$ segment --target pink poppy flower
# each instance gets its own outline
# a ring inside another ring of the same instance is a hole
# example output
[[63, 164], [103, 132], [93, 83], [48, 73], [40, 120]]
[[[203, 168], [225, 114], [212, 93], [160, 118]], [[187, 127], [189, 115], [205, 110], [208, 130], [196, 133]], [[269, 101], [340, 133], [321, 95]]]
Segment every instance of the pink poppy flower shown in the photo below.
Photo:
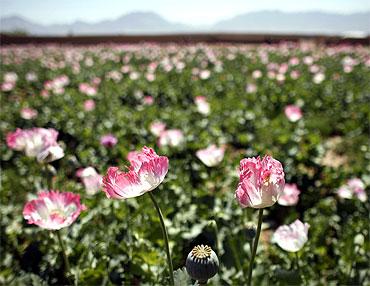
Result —
[[205, 149], [197, 150], [196, 155], [206, 166], [211, 167], [218, 165], [223, 159], [225, 149], [221, 147], [222, 148], [217, 148], [216, 145], [211, 145]]
[[166, 130], [161, 133], [158, 141], [158, 145], [161, 147], [164, 146], [177, 147], [181, 145], [184, 141], [184, 136], [182, 131], [178, 129], [169, 129], [171, 130]]
[[102, 136], [100, 140], [100, 144], [104, 146], [105, 147], [111, 148], [115, 146], [118, 142], [118, 140], [115, 136], [111, 134], [107, 134], [107, 135]]
[[303, 114], [300, 107], [296, 105], [287, 105], [284, 110], [285, 114], [289, 121], [294, 122], [295, 122], [301, 119], [303, 115]]
[[308, 240], [308, 230], [310, 226], [306, 223], [303, 223], [298, 219], [289, 225], [285, 225], [278, 227], [278, 228], [273, 235], [272, 242], [277, 243], [280, 247], [286, 251], [291, 252], [295, 252], [299, 251]]
[[347, 199], [352, 199], [356, 196], [360, 201], [365, 202], [367, 201], [367, 195], [365, 189], [365, 185], [362, 180], [358, 178], [354, 178], [349, 180], [348, 180], [346, 184], [342, 186], [338, 189], [337, 193], [340, 198]]
[[20, 112], [20, 114], [23, 119], [30, 120], [37, 117], [38, 113], [37, 110], [30, 108], [22, 108]]
[[85, 101], [84, 102], [84, 110], [88, 112], [94, 110], [96, 105], [94, 100], [90, 99]]
[[298, 189], [296, 184], [285, 184], [285, 186], [283, 192], [279, 198], [278, 200], [278, 204], [285, 206], [289, 206], [296, 205], [298, 202], [301, 191]]
[[13, 82], [5, 82], [1, 84], [1, 90], [4, 91], [10, 91], [14, 89], [15, 85], [15, 83]]
[[80, 92], [85, 94], [89, 96], [93, 96], [96, 95], [97, 91], [97, 89], [93, 86], [92, 86], [87, 83], [80, 83], [79, 86], [79, 90]]
[[55, 129], [49, 128], [50, 129], [38, 128], [27, 129], [23, 130], [18, 128], [15, 132], [8, 133], [6, 138], [8, 147], [14, 150], [21, 151], [25, 152], [26, 156], [31, 157], [37, 157], [38, 161], [49, 162], [62, 158], [64, 155], [63, 149], [58, 145], [57, 141], [58, 133]]
[[235, 195], [239, 203], [242, 207], [263, 208], [271, 206], [276, 203], [283, 191], [285, 183], [283, 167], [280, 162], [271, 157], [266, 155], [261, 161], [260, 157], [254, 158], [247, 158], [240, 161], [240, 169], [239, 173], [240, 179]]
[[196, 96], [194, 101], [197, 107], [198, 112], [202, 114], [207, 115], [210, 113], [210, 106], [205, 96]]
[[108, 198], [121, 199], [133, 198], [144, 194], [155, 189], [163, 180], [168, 171], [168, 166], [169, 162], [167, 157], [157, 155], [154, 150], [145, 146], [141, 152], [133, 153], [130, 159], [131, 166], [129, 168], [128, 172], [122, 172], [116, 167], [110, 167], [107, 172], [107, 173], [103, 178], [103, 190], [106, 194]]
[[246, 92], [249, 93], [255, 93], [257, 91], [257, 87], [256, 85], [252, 83], [248, 83], [246, 86]]
[[98, 174], [94, 167], [88, 167], [79, 171], [79, 175], [88, 195], [93, 195], [95, 194], [101, 189], [102, 185], [102, 175]]
[[153, 105], [154, 101], [154, 98], [151, 96], [144, 96], [143, 100], [143, 104], [146, 105]]
[[42, 228], [53, 230], [58, 230], [72, 224], [77, 218], [81, 212], [87, 208], [84, 205], [80, 203], [80, 195], [69, 192], [61, 192], [50, 190], [52, 191], [39, 193], [38, 198], [30, 201], [25, 204], [23, 211], [23, 215], [29, 224], [35, 224]]
[[151, 133], [155, 136], [157, 136], [157, 137], [165, 130], [166, 126], [166, 124], [162, 122], [158, 121], [156, 121], [151, 123], [149, 128]]

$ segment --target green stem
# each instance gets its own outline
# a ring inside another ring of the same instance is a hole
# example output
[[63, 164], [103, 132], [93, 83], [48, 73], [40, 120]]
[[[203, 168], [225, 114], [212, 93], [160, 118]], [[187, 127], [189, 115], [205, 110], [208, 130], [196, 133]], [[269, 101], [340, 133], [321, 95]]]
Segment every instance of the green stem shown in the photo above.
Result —
[[258, 223], [256, 236], [254, 240], [254, 243], [251, 258], [249, 266], [248, 275], [248, 281], [247, 285], [249, 285], [250, 286], [252, 281], [252, 274], [254, 261], [257, 249], [259, 238], [261, 230], [263, 213], [263, 209], [262, 207], [259, 211]]
[[152, 192], [148, 192], [151, 199], [156, 209], [160, 220], [162, 231], [163, 237], [165, 241], [165, 244], [167, 256], [167, 262], [168, 264], [170, 277], [171, 285], [174, 286], [173, 268], [171, 256], [169, 246], [169, 241], [167, 232], [163, 217], [161, 210], [157, 202], [156, 201]]
[[66, 253], [63, 241], [62, 240], [60, 233], [60, 231], [56, 231], [57, 236], [58, 240], [61, 250], [64, 261], [65, 267], [65, 273], [67, 278], [69, 279], [70, 271], [70, 267], [68, 259]]

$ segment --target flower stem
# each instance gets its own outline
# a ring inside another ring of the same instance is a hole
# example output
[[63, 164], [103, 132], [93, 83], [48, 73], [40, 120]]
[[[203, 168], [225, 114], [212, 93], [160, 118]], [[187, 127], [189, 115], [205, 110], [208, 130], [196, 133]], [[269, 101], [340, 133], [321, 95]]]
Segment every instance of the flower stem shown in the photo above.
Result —
[[169, 246], [169, 241], [167, 232], [163, 217], [161, 210], [152, 193], [153, 192], [148, 192], [151, 199], [156, 209], [160, 220], [162, 231], [163, 237], [165, 241], [165, 244], [167, 256], [167, 261], [169, 270], [171, 285], [174, 286], [173, 268], [171, 256]]
[[248, 271], [248, 281], [247, 285], [249, 285], [250, 286], [252, 281], [252, 274], [254, 261], [257, 249], [259, 238], [261, 230], [263, 213], [263, 209], [262, 207], [259, 211], [258, 223], [256, 236], [254, 240], [254, 243], [251, 258]]
[[60, 234], [60, 231], [57, 230], [56, 232], [58, 240], [61, 250], [65, 266], [65, 273], [68, 280], [69, 280], [70, 271], [70, 267], [68, 259], [66, 253], [63, 241]]

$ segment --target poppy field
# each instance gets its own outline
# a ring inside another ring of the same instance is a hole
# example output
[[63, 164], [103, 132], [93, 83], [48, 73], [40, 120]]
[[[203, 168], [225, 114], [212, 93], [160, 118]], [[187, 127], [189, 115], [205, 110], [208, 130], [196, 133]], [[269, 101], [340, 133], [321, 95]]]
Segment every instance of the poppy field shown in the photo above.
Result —
[[370, 99], [370, 49], [366, 46], [322, 46], [309, 43], [287, 43], [272, 45], [198, 45], [152, 44], [79, 46], [57, 45], [1, 46], [1, 209], [0, 284], [5, 285], [223, 285], [369, 285], [369, 223], [370, 149], [369, 145]]

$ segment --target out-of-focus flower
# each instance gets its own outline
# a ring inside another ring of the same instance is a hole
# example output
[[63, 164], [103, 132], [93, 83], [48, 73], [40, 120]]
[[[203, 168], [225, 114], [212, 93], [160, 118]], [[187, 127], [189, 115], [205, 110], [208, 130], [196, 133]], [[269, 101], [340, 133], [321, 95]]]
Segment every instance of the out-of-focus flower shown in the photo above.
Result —
[[143, 100], [143, 104], [146, 105], [153, 105], [154, 101], [154, 98], [151, 96], [144, 96]]
[[361, 201], [364, 202], [368, 201], [367, 200], [367, 195], [365, 189], [365, 185], [361, 179], [357, 178], [353, 178], [353, 179], [348, 180], [346, 184], [342, 186], [338, 189], [337, 193], [340, 198], [347, 199], [352, 199], [355, 197]]
[[4, 80], [4, 82], [13, 83], [15, 83], [18, 79], [18, 75], [14, 72], [9, 72], [5, 73], [3, 78]]
[[298, 188], [296, 184], [285, 184], [285, 186], [283, 192], [279, 198], [278, 200], [278, 204], [285, 206], [290, 206], [298, 204], [299, 196], [301, 192]]
[[287, 105], [284, 110], [284, 112], [289, 121], [294, 122], [295, 122], [301, 119], [303, 115], [303, 114], [300, 107], [296, 105]]
[[20, 112], [20, 114], [23, 119], [30, 120], [37, 117], [38, 113], [37, 110], [30, 108], [22, 108]]
[[102, 136], [100, 140], [100, 144], [104, 146], [105, 147], [111, 148], [115, 146], [118, 142], [118, 140], [115, 136], [111, 134], [107, 134], [107, 135]]
[[290, 77], [293, 79], [298, 79], [300, 75], [300, 72], [297, 70], [293, 70], [292, 72], [291, 70]]
[[212, 73], [208, 70], [202, 70], [199, 75], [201, 79], [202, 79], [204, 80], [209, 78], [211, 74]]
[[273, 235], [272, 242], [277, 243], [280, 247], [286, 251], [291, 252], [295, 252], [299, 251], [308, 240], [308, 230], [310, 226], [306, 223], [303, 223], [298, 219], [289, 225], [285, 225], [278, 227], [278, 228]]
[[166, 124], [162, 122], [158, 121], [155, 121], [151, 123], [149, 129], [150, 127], [150, 131], [153, 135], [158, 137], [166, 128]]
[[132, 80], [137, 80], [140, 76], [140, 74], [138, 72], [134, 71], [133, 71], [129, 74], [129, 78]]
[[65, 75], [61, 75], [51, 80], [45, 82], [44, 85], [45, 90], [50, 90], [54, 92], [52, 93], [59, 94], [63, 94], [64, 92], [64, 87], [68, 85], [70, 82], [69, 78]]
[[96, 105], [94, 100], [90, 99], [89, 99], [85, 101], [84, 102], [84, 110], [88, 112], [94, 110]]
[[235, 195], [239, 203], [242, 207], [263, 208], [271, 206], [276, 203], [283, 191], [285, 183], [283, 167], [280, 162], [271, 157], [266, 155], [261, 161], [260, 157], [254, 158], [246, 158], [240, 161], [240, 167], [239, 172], [240, 180]]
[[197, 150], [196, 155], [206, 166], [211, 167], [218, 165], [223, 159], [225, 150], [222, 146], [221, 148], [217, 148], [216, 145], [211, 145], [205, 149]]
[[320, 84], [321, 82], [325, 80], [325, 74], [321, 72], [319, 72], [315, 74], [313, 78], [313, 82], [316, 84]]
[[29, 224], [35, 224], [42, 228], [53, 230], [58, 230], [72, 224], [77, 218], [81, 212], [87, 208], [80, 203], [80, 195], [69, 192], [60, 192], [52, 190], [48, 192], [41, 192], [38, 196], [38, 198], [30, 201], [25, 204], [23, 211], [23, 215]]
[[97, 91], [96, 87], [92, 86], [87, 83], [80, 83], [79, 86], [79, 90], [80, 92], [85, 94], [89, 96], [93, 96], [96, 95]]
[[187, 256], [186, 265], [186, 270], [191, 278], [198, 281], [199, 285], [204, 285], [208, 282], [206, 281], [211, 278], [217, 274], [219, 267], [219, 261], [217, 256], [215, 252], [209, 246], [205, 245], [196, 245], [192, 250]]
[[107, 172], [107, 173], [103, 178], [103, 190], [106, 194], [108, 198], [121, 199], [125, 199], [140, 196], [147, 192], [151, 191], [157, 187], [163, 180], [168, 171], [168, 166], [169, 162], [167, 157], [157, 155], [154, 150], [145, 146], [142, 150], [141, 153], [137, 152], [131, 156], [130, 161], [131, 165], [128, 172], [121, 172], [118, 167], [110, 167]]
[[161, 133], [158, 142], [159, 147], [166, 146], [176, 147], [181, 145], [184, 141], [184, 136], [182, 131], [178, 129], [169, 129], [171, 130], [166, 130]]
[[210, 113], [210, 106], [205, 96], [196, 96], [194, 101], [197, 107], [198, 112], [202, 114], [207, 115]]
[[48, 147], [39, 153], [37, 155], [37, 161], [45, 163], [47, 163], [60, 159], [64, 157], [64, 150], [58, 145], [54, 145]]
[[249, 93], [255, 93], [257, 90], [257, 86], [255, 85], [256, 84], [251, 83], [247, 84], [246, 88], [246, 92]]
[[38, 78], [36, 73], [34, 72], [31, 72], [27, 73], [25, 77], [28, 82], [35, 82]]
[[102, 176], [92, 167], [87, 167], [85, 168], [80, 170], [79, 175], [88, 195], [93, 195], [95, 194], [101, 189], [102, 185]]
[[262, 77], [262, 72], [259, 70], [255, 70], [254, 72], [253, 70], [252, 77], [255, 79], [257, 79]]
[[15, 83], [13, 82], [5, 82], [1, 84], [1, 90], [4, 91], [10, 91], [14, 89], [15, 85]]
[[23, 130], [18, 128], [15, 132], [8, 133], [6, 138], [8, 147], [15, 150], [20, 151], [25, 151], [26, 156], [33, 157], [37, 157], [38, 161], [49, 162], [62, 158], [64, 155], [63, 149], [58, 145], [57, 141], [58, 133], [55, 129], [49, 128], [50, 129], [38, 128], [27, 129]]

